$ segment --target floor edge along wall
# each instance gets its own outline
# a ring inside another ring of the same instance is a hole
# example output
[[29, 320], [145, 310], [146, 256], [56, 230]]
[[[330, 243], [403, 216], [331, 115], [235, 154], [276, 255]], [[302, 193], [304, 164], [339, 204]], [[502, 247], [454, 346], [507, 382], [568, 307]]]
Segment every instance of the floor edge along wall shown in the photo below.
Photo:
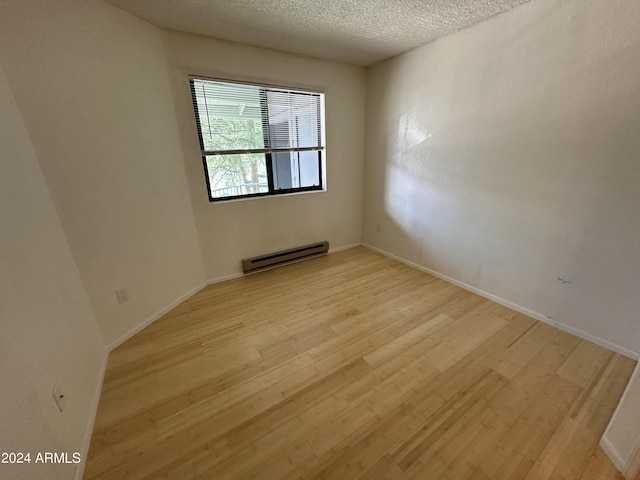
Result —
[[640, 353], [598, 337], [554, 319], [552, 319], [540, 313], [509, 301], [490, 293], [472, 286], [448, 276], [390, 253], [366, 243], [363, 243], [362, 246], [376, 252], [434, 276], [507, 307], [571, 334], [637, 361], [640, 359]]
[[[549, 318], [539, 313], [518, 305], [445, 275], [363, 242], [335, 248], [328, 251], [329, 254], [360, 246], [439, 278], [464, 289], [531, 317], [535, 319], [632, 359], [638, 360], [640, 354], [629, 349], [599, 338]], [[242, 277], [241, 272], [210, 280], [192, 289], [138, 325], [106, 347], [107, 348], [101, 372], [101, 379], [104, 378], [110, 352], [131, 338], [175, 307], [207, 286]], [[603, 436], [600, 442], [602, 448], [616, 466], [623, 472], [634, 466], [629, 461], [627, 465], [612, 444]], [[91, 424], [83, 446], [84, 452], [88, 452], [95, 416], [98, 408], [102, 384], [102, 380], [96, 393]], [[76, 480], [81, 480], [84, 468], [84, 464], [77, 469], [75, 476]], [[632, 476], [630, 480], [636, 480]]]

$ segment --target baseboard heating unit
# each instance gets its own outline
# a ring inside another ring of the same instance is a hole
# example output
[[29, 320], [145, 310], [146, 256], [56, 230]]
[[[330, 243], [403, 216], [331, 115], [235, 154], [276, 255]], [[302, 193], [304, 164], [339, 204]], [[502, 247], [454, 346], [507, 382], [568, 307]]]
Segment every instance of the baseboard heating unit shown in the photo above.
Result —
[[315, 256], [327, 253], [329, 248], [329, 244], [326, 240], [318, 243], [298, 247], [242, 260], [243, 273], [250, 273], [261, 269]]

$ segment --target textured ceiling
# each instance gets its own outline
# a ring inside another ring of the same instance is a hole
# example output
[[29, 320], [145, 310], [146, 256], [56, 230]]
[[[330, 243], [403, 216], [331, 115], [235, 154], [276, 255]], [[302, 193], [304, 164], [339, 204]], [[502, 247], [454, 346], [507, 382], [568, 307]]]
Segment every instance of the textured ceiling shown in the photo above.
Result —
[[158, 26], [242, 43], [364, 66], [372, 64], [481, 21], [496, 14], [524, 3], [530, 0], [107, 0], [113, 4]]

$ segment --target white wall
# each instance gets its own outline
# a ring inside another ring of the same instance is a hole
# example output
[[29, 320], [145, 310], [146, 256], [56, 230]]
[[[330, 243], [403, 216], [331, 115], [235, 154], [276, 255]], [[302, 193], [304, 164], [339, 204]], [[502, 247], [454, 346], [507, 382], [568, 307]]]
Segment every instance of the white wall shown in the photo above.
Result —
[[[102, 1], [60, 0], [53, 2], [45, 0], [9, 0], [0, 3], [0, 53], [19, 108], [32, 141], [70, 246], [106, 342], [112, 344], [138, 328], [174, 301], [198, 288], [205, 280], [185, 174], [166, 62], [161, 30]], [[128, 287], [130, 300], [122, 305], [116, 302], [115, 289]]]
[[[207, 278], [212, 281], [241, 273], [241, 259], [291, 247], [328, 239], [332, 249], [360, 242], [362, 207], [362, 164], [364, 145], [365, 72], [362, 68], [174, 32], [166, 32], [165, 36], [184, 156]], [[326, 94], [326, 125], [327, 191], [229, 202], [209, 203], [200, 153], [188, 82], [189, 74], [244, 80], [280, 85], [324, 90]]]
[[636, 480], [640, 472], [640, 413], [640, 369], [640, 365], [637, 365], [620, 402], [601, 440], [600, 444], [613, 462], [623, 474], [627, 480]]
[[[333, 248], [364, 242], [548, 317], [628, 352], [639, 352], [640, 223], [637, 219], [640, 172], [640, 4], [634, 0], [557, 0], [538, 0], [370, 69], [367, 81], [367, 135], [364, 143], [365, 71], [360, 68], [161, 30], [98, 0], [5, 0], [0, 5], [0, 112], [1, 196], [0, 279], [1, 347], [3, 449], [82, 450], [104, 351], [96, 321], [107, 343], [113, 344], [202, 283], [239, 274], [241, 258], [318, 240], [329, 240]], [[327, 94], [327, 192], [213, 204], [208, 203], [187, 83], [188, 73], [323, 89]], [[38, 472], [16, 468], [11, 478], [68, 478], [73, 466]], [[59, 415], [50, 397], [52, 381], [63, 385], [71, 408]], [[119, 306], [113, 290], [128, 286], [132, 300]], [[619, 424], [634, 425], [633, 407], [613, 417]]]
[[640, 221], [637, 213], [640, 202], [640, 3], [635, 0], [535, 0], [525, 5], [373, 67], [368, 78], [363, 235], [364, 242], [553, 320], [633, 356], [640, 350]]
[[[0, 464], [0, 478], [34, 480], [68, 479], [73, 476], [76, 465], [35, 464], [37, 452], [80, 452], [84, 461], [86, 444], [95, 412], [98, 391], [101, 386], [103, 362], [106, 352], [96, 321], [57, 216], [34, 151], [6, 78], [4, 67], [0, 64], [0, 379], [0, 452], [30, 452], [32, 463], [20, 465]], [[65, 394], [66, 409], [60, 414], [51, 395], [55, 382], [61, 386]]]

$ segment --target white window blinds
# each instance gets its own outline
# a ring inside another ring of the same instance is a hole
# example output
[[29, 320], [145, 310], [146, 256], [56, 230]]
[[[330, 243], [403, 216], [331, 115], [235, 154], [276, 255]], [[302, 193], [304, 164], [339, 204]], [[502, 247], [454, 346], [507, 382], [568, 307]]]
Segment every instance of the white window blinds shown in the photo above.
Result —
[[191, 88], [193, 104], [198, 124], [202, 155], [226, 155], [240, 153], [265, 153], [319, 151], [324, 148], [323, 142], [321, 102], [321, 93], [257, 85], [236, 83], [200, 78], [191, 78]]

